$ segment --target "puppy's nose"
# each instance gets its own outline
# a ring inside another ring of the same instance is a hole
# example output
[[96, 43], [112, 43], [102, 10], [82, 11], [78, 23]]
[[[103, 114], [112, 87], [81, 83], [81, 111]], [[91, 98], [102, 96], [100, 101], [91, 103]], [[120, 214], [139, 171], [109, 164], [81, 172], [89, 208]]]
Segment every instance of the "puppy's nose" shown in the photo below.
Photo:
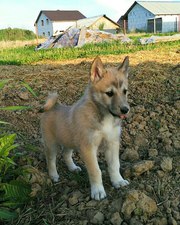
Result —
[[122, 114], [127, 114], [129, 112], [129, 108], [125, 106], [120, 108]]

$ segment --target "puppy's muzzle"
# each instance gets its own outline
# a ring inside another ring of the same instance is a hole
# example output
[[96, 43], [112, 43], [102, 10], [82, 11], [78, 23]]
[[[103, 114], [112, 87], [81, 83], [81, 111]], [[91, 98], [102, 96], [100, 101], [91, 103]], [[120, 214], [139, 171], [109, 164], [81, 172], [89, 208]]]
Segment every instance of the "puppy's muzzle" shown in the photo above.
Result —
[[126, 106], [124, 106], [120, 108], [121, 113], [123, 114], [127, 114], [129, 112], [129, 108]]

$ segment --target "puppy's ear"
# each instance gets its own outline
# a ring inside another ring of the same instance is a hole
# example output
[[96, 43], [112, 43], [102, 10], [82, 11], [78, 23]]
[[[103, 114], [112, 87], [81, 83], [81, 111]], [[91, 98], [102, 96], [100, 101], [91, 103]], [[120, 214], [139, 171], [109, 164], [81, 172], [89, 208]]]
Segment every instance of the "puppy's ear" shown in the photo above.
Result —
[[126, 77], [128, 77], [129, 63], [129, 58], [127, 55], [124, 60], [120, 66], [119, 65], [118, 70], [124, 73]]
[[102, 62], [100, 58], [100, 57], [97, 56], [94, 60], [91, 67], [91, 71], [90, 78], [91, 82], [98, 82], [103, 76], [103, 72], [104, 70]]

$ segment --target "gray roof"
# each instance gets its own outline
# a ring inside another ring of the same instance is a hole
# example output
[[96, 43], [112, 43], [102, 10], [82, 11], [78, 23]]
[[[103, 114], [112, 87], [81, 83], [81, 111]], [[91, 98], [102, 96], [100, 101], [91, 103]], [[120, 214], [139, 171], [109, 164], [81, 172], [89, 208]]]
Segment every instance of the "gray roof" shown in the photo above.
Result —
[[109, 18], [105, 15], [101, 15], [97, 16], [86, 18], [81, 19], [77, 20], [74, 26], [80, 28], [84, 27], [88, 28], [94, 24], [101, 18], [103, 17], [110, 21], [119, 27], [119, 24], [118, 24]]
[[172, 15], [180, 14], [180, 2], [178, 1], [150, 1], [152, 2], [144, 1], [137, 1], [137, 3], [155, 15], [170, 15], [174, 14]]
[[89, 27], [102, 17], [103, 16], [95, 16], [93, 17], [87, 18], [78, 20], [76, 23], [76, 25], [79, 27], [77, 28], [81, 28], [85, 26], [85, 27]]

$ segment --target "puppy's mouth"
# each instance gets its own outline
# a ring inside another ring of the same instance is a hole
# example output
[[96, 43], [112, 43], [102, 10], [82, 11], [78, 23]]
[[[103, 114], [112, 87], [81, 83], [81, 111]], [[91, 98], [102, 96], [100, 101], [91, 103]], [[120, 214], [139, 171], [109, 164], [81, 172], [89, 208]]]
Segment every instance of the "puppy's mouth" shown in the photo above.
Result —
[[116, 114], [109, 109], [110, 114], [114, 117], [121, 118], [119, 119], [123, 119], [127, 118], [127, 114]]
[[126, 119], [127, 118], [127, 114], [121, 114], [120, 117], [122, 119]]

